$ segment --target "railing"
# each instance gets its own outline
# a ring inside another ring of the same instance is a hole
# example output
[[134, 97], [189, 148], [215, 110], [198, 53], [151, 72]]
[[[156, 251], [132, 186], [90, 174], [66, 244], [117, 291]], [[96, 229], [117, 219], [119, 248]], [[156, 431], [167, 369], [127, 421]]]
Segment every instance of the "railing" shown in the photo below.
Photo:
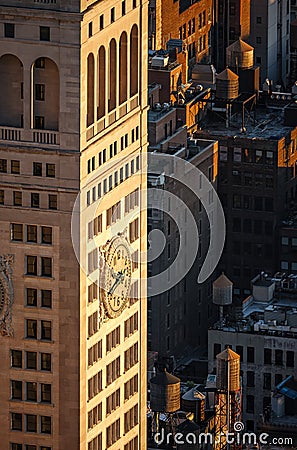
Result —
[[46, 145], [59, 145], [59, 132], [46, 130], [26, 130], [22, 128], [6, 127], [2, 126], [0, 129], [0, 141], [9, 141], [29, 143], [36, 143]]
[[48, 131], [44, 132], [38, 131], [33, 131], [33, 141], [37, 143], [39, 143], [57, 145], [58, 137], [58, 133], [50, 132]]
[[118, 120], [125, 116], [127, 114], [134, 109], [138, 107], [139, 103], [139, 95], [138, 92], [135, 96], [129, 99], [124, 103], [104, 117], [99, 119], [96, 123], [91, 124], [86, 131], [86, 141], [88, 141], [95, 137], [99, 133], [103, 131], [106, 127], [110, 126]]
[[21, 131], [20, 129], [12, 128], [5, 128], [1, 127], [0, 130], [0, 138], [1, 140], [20, 141], [21, 139]]

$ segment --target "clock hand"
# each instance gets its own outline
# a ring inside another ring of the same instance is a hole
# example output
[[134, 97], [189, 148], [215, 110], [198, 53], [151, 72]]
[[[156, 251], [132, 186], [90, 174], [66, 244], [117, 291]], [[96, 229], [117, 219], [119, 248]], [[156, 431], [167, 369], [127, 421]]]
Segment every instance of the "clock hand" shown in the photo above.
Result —
[[116, 279], [114, 283], [108, 292], [108, 294], [113, 294], [118, 284], [122, 283], [125, 277], [126, 269], [119, 271], [116, 276]]

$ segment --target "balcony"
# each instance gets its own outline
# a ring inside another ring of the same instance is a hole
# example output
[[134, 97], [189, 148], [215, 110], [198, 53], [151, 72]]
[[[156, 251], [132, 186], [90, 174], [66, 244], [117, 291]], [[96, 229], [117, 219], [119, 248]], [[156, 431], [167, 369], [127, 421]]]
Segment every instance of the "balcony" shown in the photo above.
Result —
[[37, 130], [33, 129], [27, 130], [19, 128], [0, 126], [0, 141], [11, 142], [17, 142], [22, 143], [28, 145], [32, 145], [36, 144], [49, 146], [47, 145], [58, 146], [59, 144], [59, 132], [55, 131], [47, 130]]

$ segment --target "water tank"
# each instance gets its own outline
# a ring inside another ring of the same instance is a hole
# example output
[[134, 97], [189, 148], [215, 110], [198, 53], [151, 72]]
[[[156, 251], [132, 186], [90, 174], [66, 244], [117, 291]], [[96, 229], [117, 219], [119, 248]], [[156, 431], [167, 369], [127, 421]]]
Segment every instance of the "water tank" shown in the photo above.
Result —
[[158, 374], [150, 380], [150, 404], [152, 411], [157, 412], [163, 412], [170, 413], [178, 411], [180, 408], [180, 379], [170, 374], [165, 370]]
[[177, 433], [181, 433], [183, 437], [182, 439], [184, 442], [179, 444], [178, 442], [177, 446], [177, 450], [190, 450], [197, 449], [198, 447], [200, 432], [200, 427], [194, 422], [190, 420], [187, 420], [180, 424], [176, 427], [176, 431]]
[[228, 348], [216, 356], [217, 364], [217, 374], [216, 383], [217, 389], [225, 391], [229, 390], [230, 392], [234, 392], [240, 390], [240, 356], [229, 348]]
[[272, 393], [271, 398], [271, 403], [272, 411], [276, 417], [283, 417], [285, 414], [285, 399], [284, 395], [277, 393]]
[[224, 71], [217, 75], [216, 80], [216, 98], [221, 99], [233, 99], [238, 97], [239, 87], [239, 77], [227, 67]]
[[213, 286], [213, 303], [220, 306], [228, 305], [232, 304], [232, 296], [233, 284], [223, 273], [214, 281]]
[[205, 419], [205, 395], [199, 391], [194, 387], [185, 393], [182, 397], [182, 410], [189, 412], [193, 412], [195, 416], [195, 421], [199, 423], [199, 422], [203, 422]]
[[249, 69], [253, 67], [254, 63], [254, 48], [242, 40], [240, 38], [239, 40], [230, 45], [226, 50], [226, 56], [227, 66], [228, 66], [237, 71], [239, 69]]

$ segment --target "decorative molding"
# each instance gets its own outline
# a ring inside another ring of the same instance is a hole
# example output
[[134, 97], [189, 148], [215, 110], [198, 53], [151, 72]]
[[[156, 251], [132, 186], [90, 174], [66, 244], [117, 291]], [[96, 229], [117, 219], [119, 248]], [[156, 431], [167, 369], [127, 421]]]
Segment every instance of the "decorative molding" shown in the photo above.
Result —
[[12, 309], [14, 297], [13, 285], [12, 280], [12, 266], [14, 262], [14, 255], [0, 255], [0, 335], [5, 336], [13, 336], [12, 319]]

